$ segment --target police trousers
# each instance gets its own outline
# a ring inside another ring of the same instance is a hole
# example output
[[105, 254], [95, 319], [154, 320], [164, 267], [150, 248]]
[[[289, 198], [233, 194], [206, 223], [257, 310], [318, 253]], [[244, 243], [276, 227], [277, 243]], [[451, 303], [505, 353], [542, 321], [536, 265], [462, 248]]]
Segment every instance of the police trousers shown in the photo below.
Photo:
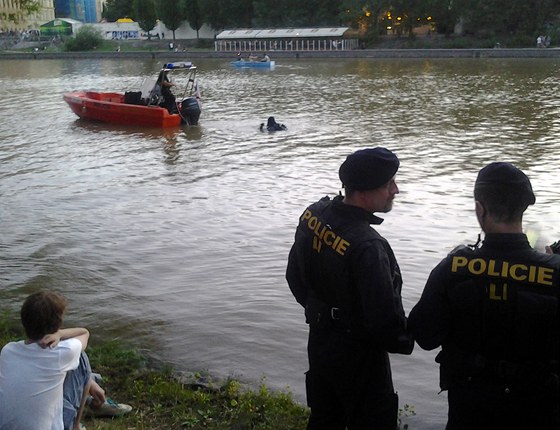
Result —
[[307, 430], [395, 430], [397, 426], [398, 412], [398, 395], [394, 392], [388, 354], [372, 347], [359, 340], [354, 339], [343, 330], [323, 329], [310, 328], [308, 350], [310, 367], [306, 375], [306, 384], [307, 402], [311, 412]]

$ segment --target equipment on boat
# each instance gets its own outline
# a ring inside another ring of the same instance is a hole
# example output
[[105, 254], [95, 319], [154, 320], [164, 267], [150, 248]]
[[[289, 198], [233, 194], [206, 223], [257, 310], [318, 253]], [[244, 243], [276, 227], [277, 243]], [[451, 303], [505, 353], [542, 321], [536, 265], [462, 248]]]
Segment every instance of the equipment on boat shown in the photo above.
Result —
[[[190, 62], [165, 63], [157, 78], [146, 78], [138, 91], [128, 91], [123, 93], [88, 91], [76, 91], [64, 94], [63, 98], [78, 117], [88, 119], [120, 124], [153, 127], [171, 127], [183, 124], [198, 125], [201, 109], [200, 102], [201, 92], [196, 79], [197, 68]], [[187, 74], [179, 77], [184, 89], [180, 96], [173, 96], [172, 105], [169, 105], [169, 100], [164, 100], [161, 88], [163, 76], [176, 71], [181, 71]]]

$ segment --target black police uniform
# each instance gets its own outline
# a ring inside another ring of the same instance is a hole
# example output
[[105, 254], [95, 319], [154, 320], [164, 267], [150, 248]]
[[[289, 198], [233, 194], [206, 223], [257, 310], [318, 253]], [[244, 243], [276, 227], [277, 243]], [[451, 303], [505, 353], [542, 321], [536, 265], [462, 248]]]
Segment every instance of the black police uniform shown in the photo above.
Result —
[[296, 299], [305, 309], [306, 318], [310, 328], [308, 345], [309, 369], [306, 375], [307, 400], [312, 412], [307, 429], [395, 429], [397, 420], [398, 398], [394, 391], [388, 352], [410, 353], [413, 343], [405, 335], [406, 320], [401, 299], [402, 280], [399, 267], [392, 250], [387, 241], [371, 228], [369, 224], [380, 224], [383, 220], [363, 209], [342, 203], [342, 196], [332, 199], [326, 197], [307, 208], [300, 219], [287, 268], [287, 278], [290, 288]]
[[435, 360], [440, 363], [440, 384], [442, 389], [448, 389], [449, 415], [447, 429], [560, 429], [558, 418], [559, 300], [560, 256], [541, 253], [531, 248], [524, 234], [495, 234], [487, 234], [481, 248], [459, 247], [445, 258], [431, 273], [421, 298], [409, 315], [409, 327], [419, 345], [425, 349], [443, 348]]

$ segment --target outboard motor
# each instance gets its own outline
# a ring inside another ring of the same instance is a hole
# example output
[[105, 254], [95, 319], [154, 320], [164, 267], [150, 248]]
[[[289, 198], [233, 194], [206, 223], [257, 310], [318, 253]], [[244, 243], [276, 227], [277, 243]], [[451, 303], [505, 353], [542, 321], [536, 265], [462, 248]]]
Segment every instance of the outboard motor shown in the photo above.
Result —
[[194, 97], [188, 97], [182, 101], [181, 108], [181, 113], [182, 121], [190, 125], [198, 125], [198, 123], [201, 112], [200, 106], [197, 99]]

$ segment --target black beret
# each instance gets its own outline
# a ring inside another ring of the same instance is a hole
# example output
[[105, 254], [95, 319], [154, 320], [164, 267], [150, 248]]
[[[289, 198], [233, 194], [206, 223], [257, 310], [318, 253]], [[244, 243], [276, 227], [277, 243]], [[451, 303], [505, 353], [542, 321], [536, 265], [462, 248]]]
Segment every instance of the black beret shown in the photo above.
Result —
[[488, 165], [479, 171], [475, 184], [475, 189], [490, 186], [496, 186], [507, 189], [514, 193], [518, 193], [520, 197], [524, 199], [524, 202], [530, 205], [535, 204], [535, 196], [529, 178], [519, 169], [510, 163], [504, 162], [495, 162]]
[[349, 155], [339, 168], [339, 176], [344, 187], [354, 190], [368, 190], [377, 188], [388, 182], [394, 176], [398, 169], [400, 163], [396, 155], [388, 149], [380, 147], [359, 150]]

